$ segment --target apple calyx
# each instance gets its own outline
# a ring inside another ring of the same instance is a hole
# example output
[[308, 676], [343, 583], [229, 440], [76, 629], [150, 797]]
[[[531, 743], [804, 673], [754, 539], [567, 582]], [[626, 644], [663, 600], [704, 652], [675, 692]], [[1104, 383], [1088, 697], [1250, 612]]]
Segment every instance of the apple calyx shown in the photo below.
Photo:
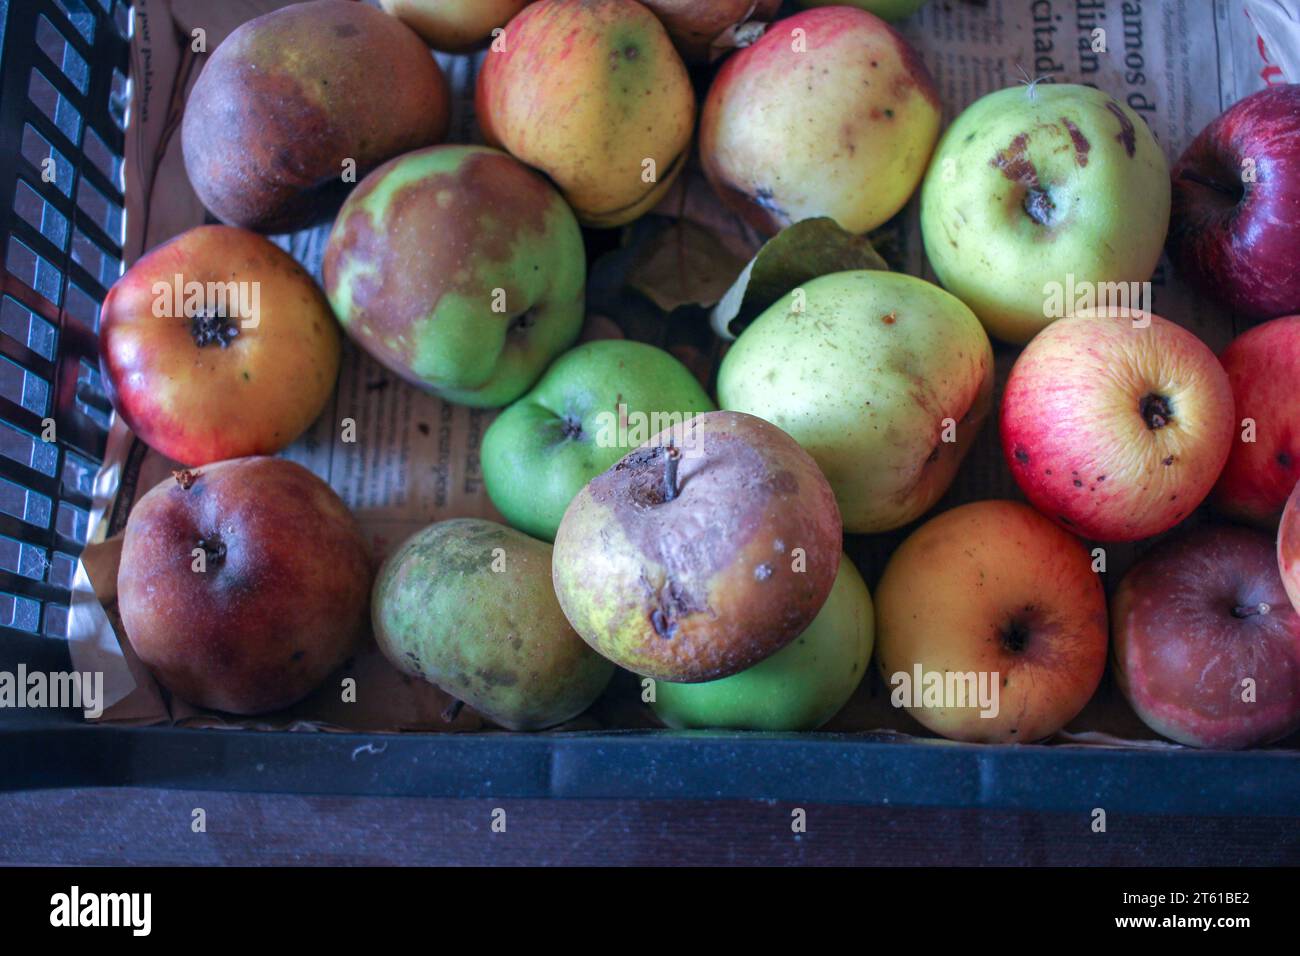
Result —
[[186, 491], [190, 489], [198, 479], [202, 473], [198, 471], [186, 469], [174, 470], [172, 474], [175, 480], [181, 489]]
[[535, 309], [531, 307], [512, 319], [508, 327], [508, 332], [517, 332], [521, 333], [526, 332], [532, 328], [536, 323]]
[[564, 440], [579, 440], [584, 436], [581, 420], [572, 414], [561, 416], [561, 435]]
[[1173, 417], [1172, 407], [1168, 397], [1155, 393], [1150, 393], [1139, 400], [1139, 413], [1149, 430], [1157, 430], [1169, 424]]
[[1031, 631], [1020, 619], [1013, 619], [1001, 632], [1000, 637], [1003, 647], [1008, 651], [1014, 654], [1023, 653], [1029, 641]]
[[1244, 619], [1257, 615], [1266, 615], [1270, 613], [1272, 609], [1270, 604], [1261, 602], [1255, 605], [1243, 605], [1235, 606], [1232, 610], [1232, 614], [1235, 618]]
[[205, 557], [205, 567], [221, 564], [224, 560], [227, 552], [226, 545], [219, 535], [215, 534], [210, 537], [200, 537], [196, 543], [196, 547], [203, 550]]
[[1039, 186], [1032, 186], [1027, 190], [1022, 206], [1026, 214], [1038, 225], [1047, 226], [1052, 224], [1056, 208], [1047, 190]]
[[240, 327], [231, 318], [216, 311], [200, 310], [191, 319], [190, 333], [197, 348], [202, 348], [214, 344], [224, 349], [240, 334]]

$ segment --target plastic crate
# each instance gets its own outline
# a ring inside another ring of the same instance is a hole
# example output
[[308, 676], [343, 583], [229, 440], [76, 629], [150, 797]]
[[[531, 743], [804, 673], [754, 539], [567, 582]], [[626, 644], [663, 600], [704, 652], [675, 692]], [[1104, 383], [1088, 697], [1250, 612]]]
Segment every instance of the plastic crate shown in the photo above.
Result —
[[[458, 797], [662, 799], [736, 799], [1089, 812], [1094, 806], [1131, 813], [1266, 816], [1300, 816], [1300, 751], [1284, 749], [1234, 753], [1063, 746], [980, 746], [871, 734], [757, 734], [649, 731], [519, 734], [359, 734], [216, 731], [86, 724], [76, 711], [0, 709], [0, 789], [113, 786], [154, 786], [246, 791]], [[68, 670], [66, 629], [69, 588], [87, 532], [91, 488], [104, 448], [111, 409], [99, 381], [96, 330], [99, 303], [122, 268], [123, 153], [131, 18], [128, 0], [0, 0], [0, 195], [5, 247], [0, 336], [0, 669]]]

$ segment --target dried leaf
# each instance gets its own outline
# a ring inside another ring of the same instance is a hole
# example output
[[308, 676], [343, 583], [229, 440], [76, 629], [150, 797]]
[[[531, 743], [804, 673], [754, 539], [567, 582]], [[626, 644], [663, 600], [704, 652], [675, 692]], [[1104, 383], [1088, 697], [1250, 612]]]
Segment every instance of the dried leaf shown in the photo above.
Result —
[[867, 269], [888, 270], [888, 266], [866, 237], [853, 234], [843, 229], [831, 218], [823, 217], [797, 222], [784, 229], [764, 245], [747, 265], [713, 310], [711, 320], [714, 331], [725, 339], [734, 339], [761, 312], [792, 290], [818, 276], [844, 271]]
[[627, 280], [630, 287], [645, 295], [667, 313], [685, 305], [714, 306], [728, 289], [745, 262], [726, 248], [712, 232], [689, 220], [681, 219], [665, 229], [650, 241], [631, 266]]

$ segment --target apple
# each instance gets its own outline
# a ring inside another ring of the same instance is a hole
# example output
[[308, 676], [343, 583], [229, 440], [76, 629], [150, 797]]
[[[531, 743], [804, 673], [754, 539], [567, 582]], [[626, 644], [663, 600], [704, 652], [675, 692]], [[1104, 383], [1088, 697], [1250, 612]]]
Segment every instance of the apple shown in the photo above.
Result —
[[901, 20], [911, 15], [923, 6], [928, 0], [796, 0], [802, 7], [816, 7], [838, 5], [858, 7], [889, 21]]
[[381, 166], [364, 179], [344, 204], [330, 234], [321, 269], [326, 291], [344, 329], [373, 357], [406, 380], [455, 403], [496, 408], [518, 399], [536, 380], [548, 364], [577, 340], [584, 315], [585, 251], [579, 227], [565, 202], [543, 178], [500, 151], [478, 146], [447, 145], [409, 153]]
[[814, 730], [832, 718], [849, 700], [864, 676], [871, 655], [874, 627], [874, 612], [869, 591], [851, 560], [842, 554], [834, 584], [824, 605], [807, 629], [792, 642], [754, 666], [729, 677], [702, 683], [656, 682], [653, 709], [662, 722], [672, 728], [718, 728], [771, 731]]
[[132, 649], [165, 688], [194, 705], [235, 714], [256, 714], [285, 708], [306, 696], [346, 659], [365, 630], [372, 569], [361, 530], [350, 512], [330, 487], [302, 466], [280, 458], [248, 457], [181, 471], [150, 490], [133, 506], [125, 532], [118, 576], [118, 609]]
[[1277, 541], [1277, 552], [1279, 569], [1286, 592], [1295, 609], [1300, 612], [1300, 484], [1299, 482], [1287, 501], [1279, 527]]
[[470, 52], [487, 42], [496, 28], [502, 27], [528, 4], [531, 0], [378, 0], [382, 9], [402, 21], [420, 35], [429, 45], [438, 50], [453, 53]]
[[1198, 747], [1241, 748], [1272, 742], [1300, 728], [1300, 615], [1289, 603], [1279, 575], [1271, 536], [1257, 530], [1224, 525], [1199, 528], [1167, 541], [1135, 564], [1123, 578], [1112, 602], [1115, 671], [1120, 688], [1143, 722], [1155, 731], [1178, 742]]
[[700, 153], [706, 175], [718, 195], [759, 231], [770, 234], [802, 219], [829, 216], [850, 232], [861, 233], [881, 225], [902, 208], [920, 181], [939, 132], [941, 108], [935, 85], [916, 51], [884, 21], [864, 11], [844, 6], [807, 11], [774, 23], [758, 42], [729, 56], [712, 83], [701, 114]]
[[716, 407], [690, 371], [673, 356], [648, 344], [622, 339], [590, 342], [568, 351], [553, 363], [530, 392], [502, 412], [485, 432], [480, 452], [484, 484], [494, 505], [512, 526], [532, 536], [551, 541], [570, 501], [588, 482], [665, 427]]
[[1003, 453], [1017, 484], [1036, 508], [1074, 533], [1098, 541], [1131, 541], [1159, 534], [1179, 523], [1205, 499], [1222, 470], [1234, 438], [1233, 396], [1227, 373], [1208, 347], [1186, 329], [1156, 315], [1128, 310], [1111, 310], [1061, 319], [1041, 332], [1018, 357], [1005, 385], [1000, 416]]
[[140, 439], [165, 456], [188, 466], [230, 458], [275, 453], [289, 445], [313, 423], [331, 397], [340, 365], [341, 339], [329, 305], [311, 276], [289, 255], [262, 236], [234, 227], [216, 225], [193, 228], [144, 254], [110, 289], [100, 309], [100, 365], [116, 411]]
[[[981, 501], [954, 508], [924, 523], [893, 552], [876, 591], [876, 650], [879, 669], [897, 705], [900, 700], [921, 724], [944, 737], [971, 742], [1026, 743], [1052, 736], [1078, 714], [1096, 690], [1105, 668], [1107, 649], [1107, 607], [1101, 582], [1082, 543], [1023, 504], [1007, 501]], [[933, 697], [924, 691], [938, 687]]]
[[1264, 527], [1275, 525], [1296, 482], [1300, 480], [1300, 392], [1300, 314], [1270, 321], [1251, 329], [1236, 338], [1220, 356], [1232, 386], [1237, 424], [1242, 430], [1232, 444], [1230, 454], [1213, 493], [1214, 504], [1226, 514]]
[[941, 284], [971, 307], [994, 337], [1021, 345], [1054, 320], [1074, 310], [1058, 294], [1064, 289], [1090, 290], [1094, 304], [1145, 308], [1141, 287], [1130, 284], [1148, 281], [1159, 259], [1169, 218], [1170, 194], [1167, 161], [1145, 122], [1127, 106], [1095, 88], [1071, 84], [1038, 83], [1004, 89], [982, 97], [957, 116], [935, 151], [921, 193], [921, 226], [926, 254]]
[[782, 0], [640, 0], [643, 4], [652, 10], [664, 25], [681, 55], [687, 62], [702, 63], [710, 61], [714, 42], [723, 37], [729, 29], [738, 25], [752, 23], [765, 24], [775, 18]]
[[[185, 103], [181, 131], [185, 168], [197, 197], [215, 217], [226, 223], [266, 232], [288, 232], [319, 222], [331, 215], [357, 178], [391, 157], [444, 139], [452, 116], [450, 89], [440, 68], [418, 36], [399, 21], [366, 4], [339, 0], [313, 0], [272, 10], [239, 25], [207, 58]], [[268, 4], [243, 4], [241, 11]]]
[[720, 406], [762, 417], [788, 432], [814, 457], [835, 492], [846, 530], [856, 533], [882, 532], [909, 523], [931, 508], [949, 486], [992, 404], [994, 368], [991, 345], [977, 318], [961, 302], [938, 287], [912, 276], [881, 271], [854, 271], [818, 277], [777, 301], [740, 334], [720, 365], [717, 389]]
[[1250, 319], [1264, 319], [1300, 312], [1300, 271], [1295, 266], [1300, 253], [1300, 84], [1274, 85], [1242, 99], [1209, 124], [1189, 145], [1172, 169], [1173, 204], [1167, 247], [1177, 270], [1200, 291]]
[[685, 165], [695, 117], [695, 97], [684, 65], [662, 23], [644, 6], [634, 0], [537, 0], [512, 19], [487, 54], [478, 77], [475, 110], [487, 144], [503, 148], [550, 176], [585, 226], [610, 227], [628, 223], [655, 206]]
[[581, 640], [564, 619], [551, 584], [551, 547], [495, 522], [470, 517], [436, 522], [406, 539], [384, 564], [377, 577], [372, 600], [375, 639], [384, 657], [405, 674], [434, 684], [498, 724], [512, 730], [538, 730], [564, 722], [580, 714], [600, 696], [614, 673], [613, 666]]
[[555, 591], [567, 619], [588, 644], [621, 667], [661, 680], [691, 682], [720, 679], [752, 666], [790, 643], [811, 624], [829, 595], [840, 562], [842, 528], [833, 493], [812, 458], [779, 428], [749, 415], [720, 411], [702, 414], [665, 430], [590, 482], [571, 502], [556, 534], [552, 566]]

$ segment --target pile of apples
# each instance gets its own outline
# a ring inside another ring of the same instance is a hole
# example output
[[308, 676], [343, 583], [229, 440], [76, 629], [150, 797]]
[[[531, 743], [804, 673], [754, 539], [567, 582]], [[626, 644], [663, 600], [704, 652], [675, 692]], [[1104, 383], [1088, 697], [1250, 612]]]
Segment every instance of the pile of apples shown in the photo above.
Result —
[[[1277, 86], [1244, 99], [1209, 126], [1171, 170], [1141, 116], [1094, 87], [1029, 82], [983, 96], [942, 131], [939, 93], [918, 54], [874, 10], [901, 17], [919, 6], [910, 0], [822, 4], [777, 20], [779, 3], [747, 0], [383, 0], [384, 11], [344, 0], [311, 0], [247, 22], [216, 49], [194, 86], [182, 126], [186, 166], [198, 196], [218, 220], [149, 251], [115, 285], [102, 307], [101, 358], [118, 412], [143, 440], [184, 467], [138, 502], [127, 524], [118, 599], [130, 643], [166, 688], [195, 704], [242, 715], [285, 708], [321, 684], [368, 628], [389, 660], [511, 730], [553, 727], [585, 711], [605, 690], [617, 665], [643, 677], [641, 696], [670, 727], [816, 729], [846, 704], [874, 659], [886, 684], [918, 683], [902, 704], [929, 730], [963, 741], [1032, 742], [1057, 734], [1093, 697], [1111, 654], [1120, 688], [1149, 727], [1181, 743], [1232, 748], [1266, 743], [1300, 729], [1300, 86]], [[718, 367], [712, 394], [668, 352], [623, 338], [577, 343], [584, 323], [587, 229], [621, 227], [652, 209], [691, 159], [693, 142], [716, 197], [766, 236], [819, 216], [858, 236], [893, 218], [919, 188], [924, 248], [940, 284], [883, 270], [829, 272], [790, 288], [738, 334]], [[509, 526], [469, 517], [435, 523], [400, 545], [375, 574], [356, 521], [325, 483], [277, 455], [326, 409], [340, 364], [341, 331], [392, 372], [450, 402], [499, 410], [481, 445], [485, 488]], [[872, 598], [842, 538], [912, 527], [938, 503], [995, 405], [1006, 464], [1028, 502], [982, 501], [950, 509], [913, 528], [891, 557]], [[1166, 247], [1181, 277], [1256, 324], [1218, 357], [1191, 332], [1115, 294], [1149, 280]], [[439, 145], [451, 126], [449, 89], [427, 46], [450, 52], [486, 48], [475, 108], [485, 145]], [[260, 233], [299, 229], [333, 216], [320, 285]], [[1160, 537], [1196, 512], [1199, 520], [1145, 554], [1106, 598], [1105, 544]], [[998, 690], [992, 709], [941, 692], [952, 675]], [[1023, 348], [998, 394], [991, 337]], [[697, 115], [696, 80], [725, 52]], [[217, 308], [201, 293], [215, 284], [230, 293]]]

